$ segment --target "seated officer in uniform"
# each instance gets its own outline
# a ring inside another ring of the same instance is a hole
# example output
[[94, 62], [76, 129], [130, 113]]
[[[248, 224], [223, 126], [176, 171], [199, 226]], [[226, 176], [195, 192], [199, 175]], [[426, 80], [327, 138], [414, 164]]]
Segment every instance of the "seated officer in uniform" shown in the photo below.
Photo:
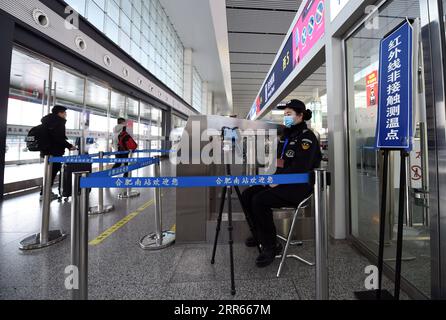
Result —
[[[252, 223], [255, 235], [246, 240], [246, 246], [255, 247], [258, 241], [261, 246], [262, 250], [255, 263], [259, 267], [266, 267], [274, 261], [276, 255], [280, 254], [282, 250], [281, 244], [277, 242], [275, 225], [273, 219], [272, 208], [277, 208], [293, 206], [297, 207], [299, 203], [313, 192], [313, 186], [309, 184], [297, 184], [293, 185], [254, 186], [244, 191], [242, 195], [242, 200], [248, 218]], [[306, 122], [312, 118], [312, 110], [307, 110], [305, 104], [298, 100], [292, 100], [280, 109], [284, 109], [284, 122], [285, 128], [278, 145], [277, 174], [308, 173], [319, 167], [322, 156], [318, 140], [313, 132], [307, 128]]]

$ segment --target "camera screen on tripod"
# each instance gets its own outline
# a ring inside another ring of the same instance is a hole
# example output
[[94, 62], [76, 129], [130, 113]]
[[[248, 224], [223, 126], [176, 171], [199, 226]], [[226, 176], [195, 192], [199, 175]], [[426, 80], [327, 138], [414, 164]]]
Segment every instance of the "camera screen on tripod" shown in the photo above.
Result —
[[223, 130], [224, 141], [225, 140], [237, 142], [239, 138], [238, 131], [237, 133], [238, 128], [230, 128], [224, 127]]

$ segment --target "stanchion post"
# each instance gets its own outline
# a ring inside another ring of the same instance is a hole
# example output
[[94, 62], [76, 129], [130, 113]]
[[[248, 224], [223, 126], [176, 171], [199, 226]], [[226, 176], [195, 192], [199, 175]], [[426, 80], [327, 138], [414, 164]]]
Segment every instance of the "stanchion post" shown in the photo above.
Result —
[[[114, 210], [114, 206], [112, 205], [104, 205], [104, 189], [99, 187], [98, 192], [98, 205], [89, 209], [89, 214], [92, 215], [103, 214], [108, 213]], [[99, 170], [100, 172], [104, 170], [104, 163], [100, 162], [99, 165]], [[104, 152], [100, 152], [99, 155], [99, 159], [104, 159]]]
[[[171, 231], [163, 231], [162, 226], [162, 205], [161, 192], [160, 188], [154, 188], [155, 204], [155, 223], [156, 231], [141, 238], [140, 243], [141, 248], [147, 250], [158, 250], [163, 249], [171, 245], [175, 242], [175, 232]], [[156, 161], [154, 171], [156, 177], [161, 177], [160, 166], [160, 161]], [[160, 157], [157, 159], [160, 160]]]
[[[126, 192], [120, 194], [117, 196], [121, 199], [125, 199], [132, 198], [140, 196], [140, 192], [136, 191], [132, 191], [132, 188], [130, 187], [126, 189]], [[130, 151], [128, 155], [128, 157], [130, 160], [133, 156], [133, 151]], [[132, 176], [132, 171], [128, 172], [128, 177], [131, 178]]]
[[42, 216], [40, 233], [34, 234], [25, 238], [20, 242], [19, 247], [20, 250], [28, 250], [39, 249], [45, 247], [50, 246], [63, 240], [68, 236], [63, 230], [55, 230], [49, 231], [50, 209], [52, 189], [52, 169], [53, 165], [50, 161], [50, 156], [46, 155], [44, 159], [44, 173], [42, 193], [43, 200], [42, 207]]
[[327, 180], [328, 176], [326, 170], [322, 169], [317, 169], [315, 172], [315, 188], [314, 192], [315, 196], [315, 228], [316, 264], [316, 300], [328, 300], [329, 296], [328, 267], [328, 239], [327, 216], [327, 198], [328, 194], [327, 189]]
[[246, 169], [247, 175], [256, 175], [256, 145], [255, 136], [248, 136], [247, 139], [247, 162]]
[[43, 192], [42, 215], [41, 226], [40, 239], [40, 243], [44, 244], [48, 242], [49, 224], [50, 213], [50, 209], [52, 190], [52, 184], [51, 186], [53, 164], [49, 160], [50, 157], [47, 155], [44, 159], [44, 171]]
[[72, 266], [76, 267], [78, 272], [78, 288], [72, 290], [72, 296], [73, 300], [88, 300], [88, 189], [82, 189], [79, 193], [80, 179], [87, 176], [88, 172], [80, 172], [78, 173], [73, 173], [72, 185], [73, 191], [71, 214], [71, 262]]
[[[162, 218], [162, 203], [161, 192], [160, 188], [156, 188], [154, 189], [155, 193], [155, 216], [156, 234], [157, 245], [162, 245], [163, 241]], [[158, 161], [155, 165], [155, 177], [159, 177], [161, 176], [160, 171], [160, 164]]]

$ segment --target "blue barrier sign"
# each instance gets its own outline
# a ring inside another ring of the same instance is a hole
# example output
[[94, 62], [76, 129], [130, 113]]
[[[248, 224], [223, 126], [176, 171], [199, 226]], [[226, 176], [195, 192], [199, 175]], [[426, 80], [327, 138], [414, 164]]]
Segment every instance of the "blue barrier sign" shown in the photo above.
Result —
[[82, 178], [80, 184], [81, 188], [168, 188], [208, 187], [246, 186], [257, 185], [270, 185], [275, 184], [279, 185], [286, 184], [305, 184], [310, 182], [310, 174], [284, 174], [282, 175], [241, 176], [210, 176], [188, 177], [177, 177], [137, 178], [102, 178], [94, 177]]
[[142, 168], [159, 162], [159, 158], [152, 158], [149, 160], [145, 161], [129, 166], [121, 167], [113, 169], [97, 172], [90, 174], [89, 177], [112, 177], [118, 175], [123, 174]]
[[413, 130], [412, 125], [412, 86], [413, 82], [412, 78], [413, 60], [413, 31], [410, 22], [405, 22], [394, 31], [381, 40], [380, 46], [379, 94], [378, 117], [376, 133], [376, 148], [395, 149], [404, 149], [411, 150]]
[[82, 157], [81, 158], [77, 157], [76, 158], [70, 157], [53, 157], [51, 158], [50, 158], [49, 162], [54, 163], [138, 163], [151, 160], [153, 158], [125, 158], [109, 159], [105, 158], [101, 159], [86, 158]]

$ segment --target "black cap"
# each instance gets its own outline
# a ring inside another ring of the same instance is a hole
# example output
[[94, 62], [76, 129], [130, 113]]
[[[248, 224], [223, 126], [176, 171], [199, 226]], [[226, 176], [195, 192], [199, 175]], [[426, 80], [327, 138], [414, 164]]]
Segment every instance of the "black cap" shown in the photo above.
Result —
[[277, 107], [277, 109], [282, 110], [289, 108], [293, 109], [297, 113], [301, 113], [305, 112], [306, 108], [306, 106], [302, 101], [295, 99], [294, 99], [284, 104], [282, 104]]
[[62, 113], [60, 112], [64, 112], [68, 109], [67, 108], [59, 105], [55, 105], [52, 109], [52, 113], [55, 114]]

